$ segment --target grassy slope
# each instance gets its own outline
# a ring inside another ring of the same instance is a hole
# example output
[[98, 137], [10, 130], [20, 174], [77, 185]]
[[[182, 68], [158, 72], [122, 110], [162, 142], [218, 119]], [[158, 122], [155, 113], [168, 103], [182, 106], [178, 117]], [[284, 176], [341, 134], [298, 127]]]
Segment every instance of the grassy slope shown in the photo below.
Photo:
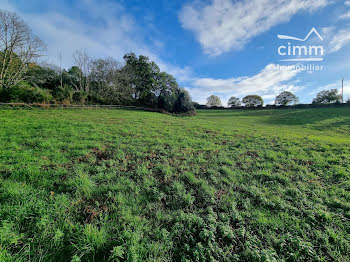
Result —
[[338, 109], [271, 110], [267, 111], [200, 111], [197, 117], [179, 118], [156, 113], [118, 110], [0, 110], [0, 261], [169, 261], [174, 260], [217, 261], [350, 261], [350, 108]]

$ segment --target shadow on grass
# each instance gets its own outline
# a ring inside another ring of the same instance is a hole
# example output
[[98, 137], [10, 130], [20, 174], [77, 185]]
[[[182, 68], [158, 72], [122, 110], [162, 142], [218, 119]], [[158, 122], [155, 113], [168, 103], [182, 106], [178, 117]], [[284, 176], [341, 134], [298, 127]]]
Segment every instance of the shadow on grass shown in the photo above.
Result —
[[221, 111], [202, 112], [204, 118], [210, 119], [215, 117], [224, 119], [231, 118], [234, 122], [234, 118], [256, 119], [256, 123], [260, 123], [272, 125], [287, 125], [294, 126], [311, 125], [309, 128], [322, 131], [323, 130], [338, 128], [342, 128], [350, 126], [350, 108], [312, 108], [310, 109], [282, 109], [260, 110], [243, 110]]

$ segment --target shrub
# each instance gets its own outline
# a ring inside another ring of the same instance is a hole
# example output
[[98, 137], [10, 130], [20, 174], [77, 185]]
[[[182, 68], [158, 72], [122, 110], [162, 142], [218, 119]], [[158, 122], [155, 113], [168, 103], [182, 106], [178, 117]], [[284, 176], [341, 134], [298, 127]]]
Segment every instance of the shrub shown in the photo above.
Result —
[[73, 94], [72, 98], [74, 102], [75, 103], [80, 104], [84, 104], [88, 96], [88, 93], [83, 91], [77, 91]]
[[145, 94], [143, 98], [138, 101], [138, 103], [140, 106], [144, 106], [150, 108], [156, 108], [158, 104], [158, 99], [156, 95], [150, 92], [150, 93]]
[[198, 108], [200, 105], [200, 104], [196, 102], [192, 102], [192, 103], [194, 107], [194, 108]]
[[160, 109], [164, 109], [165, 111], [170, 112], [173, 110], [174, 104], [177, 97], [175, 96], [177, 95], [172, 92], [162, 92], [158, 97], [158, 106]]
[[64, 87], [57, 87], [54, 91], [54, 97], [56, 101], [66, 103], [71, 103], [73, 99], [73, 96], [74, 92], [71, 86], [67, 85], [62, 86]]
[[19, 84], [15, 86], [8, 89], [4, 89], [0, 90], [0, 98], [1, 102], [14, 102], [35, 103], [45, 103], [49, 102], [53, 100], [51, 93], [47, 90], [36, 87], [31, 86], [29, 83], [25, 82], [20, 82]]
[[9, 101], [7, 97], [8, 93], [7, 90], [1, 87], [0, 88], [0, 102], [7, 102]]
[[194, 106], [193, 106], [191, 98], [189, 94], [186, 90], [182, 89], [181, 89], [174, 104], [173, 111], [175, 113], [188, 113], [186, 112], [194, 111]]

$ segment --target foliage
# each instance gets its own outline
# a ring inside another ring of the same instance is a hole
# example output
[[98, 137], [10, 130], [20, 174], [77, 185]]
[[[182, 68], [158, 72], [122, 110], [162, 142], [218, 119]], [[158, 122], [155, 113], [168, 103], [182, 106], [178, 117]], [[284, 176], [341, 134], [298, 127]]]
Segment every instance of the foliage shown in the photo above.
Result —
[[79, 69], [79, 73], [78, 83], [79, 83], [78, 87], [78, 91], [82, 92], [88, 92], [90, 88], [90, 73], [92, 65], [92, 60], [85, 51], [76, 50], [73, 55], [73, 59], [74, 65]]
[[43, 44], [37, 37], [33, 36], [29, 28], [20, 17], [13, 13], [0, 10], [0, 32], [3, 37], [0, 47], [0, 86], [2, 94], [1, 101], [6, 102], [18, 101], [27, 102], [45, 102], [74, 103], [81, 104], [90, 103], [120, 105], [136, 105], [144, 107], [161, 109], [166, 111], [183, 113], [187, 110], [193, 111], [192, 101], [189, 94], [181, 89], [173, 76], [165, 72], [161, 72], [157, 64], [146, 56], [137, 56], [133, 53], [124, 54], [124, 66], [113, 58], [101, 59], [93, 59], [84, 51], [77, 50], [73, 55], [74, 66], [67, 70], [53, 65], [39, 65], [33, 62], [33, 59], [39, 57], [42, 50]]
[[174, 101], [174, 106], [172, 112], [177, 113], [184, 113], [194, 111], [194, 106], [193, 106], [191, 98], [189, 94], [186, 90], [182, 89], [180, 89], [178, 94], [175, 103]]
[[160, 74], [160, 70], [158, 66], [154, 62], [150, 62], [148, 57], [141, 55], [138, 57], [133, 53], [129, 53], [124, 55], [125, 64], [124, 71], [128, 74], [129, 78], [129, 85], [133, 88], [134, 94], [137, 104], [142, 105], [153, 107], [155, 106], [154, 101], [152, 94], [156, 91], [157, 78]]
[[77, 91], [73, 93], [72, 100], [77, 104], [83, 104], [85, 103], [88, 96], [88, 93], [84, 91]]
[[28, 70], [25, 74], [25, 81], [27, 82], [33, 86], [38, 87], [44, 89], [53, 90], [60, 85], [60, 77], [57, 71], [46, 66], [40, 66], [36, 64], [31, 64]]
[[324, 90], [320, 92], [315, 96], [317, 97], [313, 99], [312, 103], [315, 104], [327, 104], [339, 102], [341, 99], [341, 95], [338, 95], [338, 90], [336, 89], [332, 89], [330, 90]]
[[275, 102], [276, 105], [281, 105], [286, 106], [290, 104], [294, 104], [298, 103], [299, 100], [297, 96], [289, 91], [283, 91], [276, 97]]
[[192, 102], [194, 108], [198, 108], [200, 105], [198, 102]]
[[34, 103], [45, 103], [50, 102], [53, 98], [50, 92], [47, 90], [36, 87], [31, 86], [29, 83], [25, 82], [20, 82], [20, 83], [13, 87], [9, 89], [5, 89], [5, 88], [0, 89], [0, 100], [3, 102], [13, 102]]
[[232, 96], [228, 101], [228, 106], [231, 107], [239, 107], [241, 106], [241, 102], [239, 98]]
[[259, 106], [263, 106], [264, 102], [262, 98], [260, 96], [256, 95], [249, 95], [245, 97], [242, 100], [242, 101], [245, 105], [247, 107]]
[[149, 112], [121, 110], [75, 110], [65, 109], [64, 113], [60, 110], [1, 110], [0, 119], [0, 160], [0, 261], [223, 261], [348, 261], [350, 256], [350, 208], [349, 203], [350, 135], [349, 108], [339, 108], [280, 110], [199, 110], [197, 117], [181, 118]]
[[76, 66], [72, 66], [68, 71], [64, 70], [63, 70], [62, 74], [63, 82], [73, 87], [75, 91], [80, 91], [81, 79], [82, 72], [80, 68]]
[[206, 105], [210, 107], [216, 107], [214, 106], [218, 107], [222, 106], [221, 100], [218, 96], [212, 95], [207, 98], [207, 103]]
[[[17, 84], [19, 79], [14, 78], [18, 72], [23, 70], [21, 69], [25, 67], [25, 66], [23, 62], [20, 58], [16, 53], [12, 52], [11, 53], [7, 52], [0, 51], [0, 80], [0, 86], [4, 89], [6, 89], [13, 85]], [[0, 16], [1, 14], [1, 9], [0, 11]], [[1, 73], [3, 71], [5, 73]], [[23, 73], [21, 73], [22, 77]]]
[[1, 37], [0, 48], [0, 88], [8, 89], [24, 80], [24, 76], [32, 60], [40, 56], [45, 47], [42, 41], [32, 33], [28, 25], [15, 13], [4, 10], [0, 10], [0, 33]]
[[[45, 89], [46, 94], [52, 93], [54, 101], [61, 103], [74, 103], [81, 104], [90, 103], [118, 105], [137, 105], [152, 108], [158, 108], [170, 112], [177, 112], [182, 113], [187, 109], [191, 111], [193, 110], [192, 102], [189, 94], [181, 89], [173, 76], [165, 72], [161, 72], [155, 63], [149, 61], [148, 57], [142, 56], [137, 57], [133, 53], [125, 55], [126, 65], [123, 67], [113, 58], [89, 60], [92, 66], [88, 69], [81, 70], [78, 66], [74, 66], [67, 70], [60, 72], [46, 66], [41, 66], [33, 63], [25, 75], [27, 84], [39, 88], [34, 90], [41, 90]], [[25, 98], [25, 93], [21, 93], [20, 99], [17, 94], [10, 100], [10, 95], [2, 96], [3, 102], [18, 101], [44, 101], [49, 102], [46, 96], [44, 100], [40, 92], [41, 97], [34, 99], [31, 97]], [[32, 97], [32, 93], [27, 95]], [[15, 92], [14, 90], [6, 93]]]
[[70, 104], [73, 100], [73, 97], [74, 91], [72, 87], [66, 84], [62, 87], [56, 87], [53, 91], [53, 95], [56, 102], [61, 102], [66, 104]]
[[105, 59], [96, 59], [92, 61], [92, 66], [91, 73], [89, 76], [90, 80], [89, 101], [92, 101], [93, 103], [108, 104], [129, 105], [133, 104], [133, 91], [130, 85], [129, 86], [128, 75], [123, 71], [119, 62], [112, 58]]
[[[163, 109], [169, 112], [173, 112], [174, 110], [174, 106], [175, 102], [182, 91], [179, 87], [174, 77], [164, 72], [163, 72], [159, 74], [158, 83], [156, 93], [158, 93], [158, 107]], [[182, 113], [181, 108], [183, 108], [184, 107], [180, 105], [179, 109]]]

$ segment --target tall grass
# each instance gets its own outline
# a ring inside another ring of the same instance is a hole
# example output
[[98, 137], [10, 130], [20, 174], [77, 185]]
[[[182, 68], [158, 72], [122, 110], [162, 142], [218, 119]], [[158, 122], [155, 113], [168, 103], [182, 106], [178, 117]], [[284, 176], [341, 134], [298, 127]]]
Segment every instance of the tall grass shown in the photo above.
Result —
[[0, 261], [349, 261], [350, 253], [350, 109], [346, 108], [322, 109], [236, 111], [199, 111], [198, 116], [181, 118], [156, 113], [124, 110], [0, 110]]

